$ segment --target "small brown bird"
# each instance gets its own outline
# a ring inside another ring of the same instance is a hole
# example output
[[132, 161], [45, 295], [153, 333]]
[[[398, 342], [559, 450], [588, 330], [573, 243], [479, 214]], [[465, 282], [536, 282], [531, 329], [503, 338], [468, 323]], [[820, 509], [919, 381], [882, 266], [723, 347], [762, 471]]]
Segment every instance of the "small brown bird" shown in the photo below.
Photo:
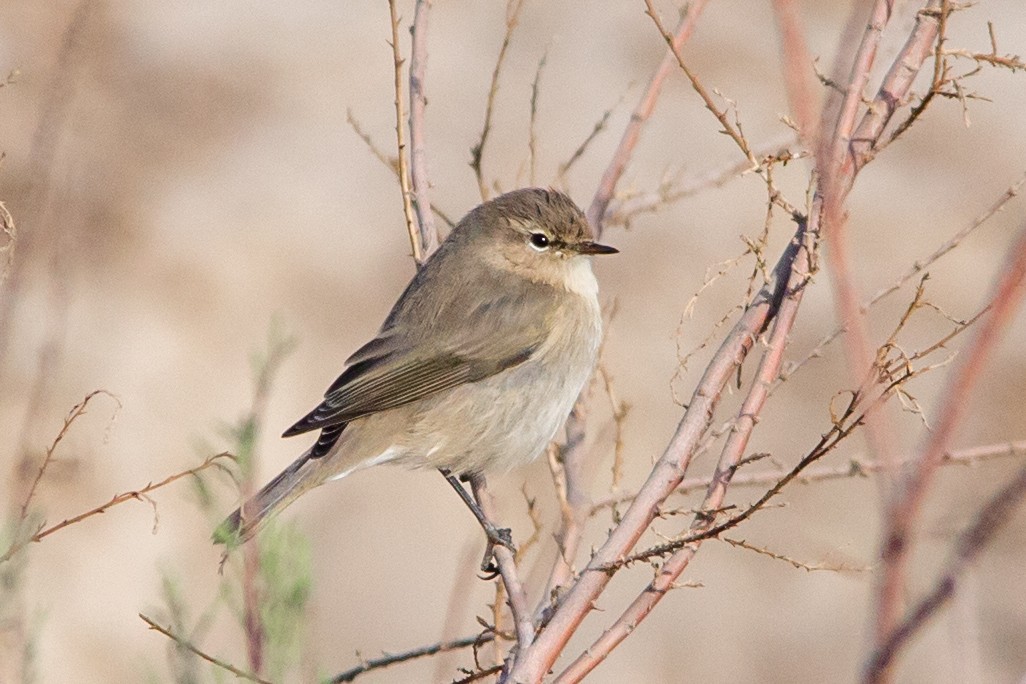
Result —
[[589, 256], [616, 253], [617, 249], [595, 243], [583, 212], [565, 195], [557, 191], [531, 188], [513, 191], [482, 204], [465, 216], [409, 283], [376, 336], [347, 359], [345, 370], [325, 393], [323, 402], [283, 434], [287, 437], [320, 429], [317, 442], [218, 527], [218, 540], [249, 540], [267, 519], [312, 488], [370, 466], [384, 463], [435, 468], [466, 475], [506, 471], [537, 458], [563, 423], [594, 366], [602, 333], [597, 284]]

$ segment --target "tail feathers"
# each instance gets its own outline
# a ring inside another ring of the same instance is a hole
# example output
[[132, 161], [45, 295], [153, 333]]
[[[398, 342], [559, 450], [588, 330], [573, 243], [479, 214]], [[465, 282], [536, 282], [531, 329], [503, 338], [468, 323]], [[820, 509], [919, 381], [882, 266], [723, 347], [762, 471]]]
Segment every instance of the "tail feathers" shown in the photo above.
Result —
[[230, 547], [248, 541], [273, 517], [306, 491], [317, 484], [311, 476], [314, 469], [308, 465], [309, 455], [304, 455], [279, 474], [243, 505], [232, 513], [218, 526], [213, 536], [215, 543], [225, 544]]

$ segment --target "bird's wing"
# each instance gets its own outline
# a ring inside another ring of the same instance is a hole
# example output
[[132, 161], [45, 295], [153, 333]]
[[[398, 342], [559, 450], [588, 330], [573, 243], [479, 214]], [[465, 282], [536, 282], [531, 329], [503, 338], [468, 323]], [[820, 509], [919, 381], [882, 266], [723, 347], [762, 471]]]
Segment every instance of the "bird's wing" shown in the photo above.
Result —
[[373, 413], [397, 407], [459, 385], [481, 380], [526, 361], [546, 339], [549, 330], [545, 291], [525, 291], [518, 287], [516, 292], [502, 294], [486, 302], [477, 302], [463, 307], [462, 316], [452, 316], [452, 310], [459, 311], [462, 305], [474, 301], [474, 297], [456, 297], [445, 307], [451, 309], [443, 319], [459, 323], [447, 326], [439, 324], [437, 316], [390, 321], [391, 325], [349, 358], [347, 368], [326, 392], [324, 402], [283, 434], [287, 437], [316, 429], [339, 425]]

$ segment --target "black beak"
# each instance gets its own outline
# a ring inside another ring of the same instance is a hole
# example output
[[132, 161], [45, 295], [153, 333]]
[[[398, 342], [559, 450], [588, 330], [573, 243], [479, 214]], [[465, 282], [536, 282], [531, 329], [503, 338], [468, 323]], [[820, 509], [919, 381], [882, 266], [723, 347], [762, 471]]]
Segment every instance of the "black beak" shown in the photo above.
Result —
[[619, 253], [619, 250], [613, 247], [589, 241], [578, 243], [575, 247], [577, 252], [584, 255], [603, 255]]

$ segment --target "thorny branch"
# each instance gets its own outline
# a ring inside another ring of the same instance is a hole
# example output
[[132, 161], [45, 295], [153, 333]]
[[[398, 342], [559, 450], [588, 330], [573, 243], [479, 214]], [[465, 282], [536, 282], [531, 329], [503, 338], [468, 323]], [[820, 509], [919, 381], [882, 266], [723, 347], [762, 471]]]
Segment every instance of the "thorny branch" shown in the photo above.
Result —
[[425, 89], [425, 75], [428, 56], [427, 39], [431, 0], [417, 0], [411, 33], [412, 39], [409, 84], [411, 106], [409, 118], [410, 134], [410, 179], [412, 183], [413, 204], [416, 212], [419, 237], [423, 258], [428, 258], [438, 247], [438, 234], [434, 225], [429, 195], [430, 189], [425, 137], [425, 112], [427, 101]]
[[118, 411], [121, 407], [120, 401], [116, 396], [103, 389], [91, 392], [80, 402], [74, 406], [64, 420], [63, 425], [54, 439], [45, 451], [44, 457], [32, 482], [29, 487], [27, 494], [20, 508], [19, 519], [23, 522], [28, 514], [28, 510], [40, 482], [43, 478], [52, 460], [56, 448], [66, 435], [69, 429], [78, 418], [85, 413], [89, 402], [98, 395], [104, 395], [112, 399], [116, 403]]
[[897, 654], [917, 631], [952, 598], [956, 590], [957, 582], [1001, 528], [1011, 520], [1015, 508], [1026, 494], [1026, 466], [979, 510], [970, 525], [960, 534], [953, 547], [952, 557], [945, 570], [935, 583], [932, 589], [906, 612], [906, 616], [870, 656], [866, 670], [866, 681], [877, 681], [885, 677]]
[[[964, 416], [972, 391], [1000, 336], [1006, 329], [1023, 296], [1023, 280], [1026, 275], [1026, 223], [1024, 223], [1015, 244], [1010, 249], [1004, 266], [989, 298], [982, 324], [956, 367], [949, 376], [947, 384], [941, 395], [947, 398], [913, 468], [901, 483], [900, 489], [889, 507], [881, 552], [883, 567], [877, 591], [876, 648], [882, 650], [896, 628], [902, 604], [904, 578], [915, 531], [932, 478]], [[890, 673], [886, 666], [878, 669], [867, 668], [866, 681], [877, 682], [889, 680]]]
[[152, 619], [141, 613], [138, 615], [151, 629], [160, 633], [172, 640], [180, 646], [206, 661], [243, 679], [260, 684], [272, 684], [266, 680], [254, 674], [240, 669], [227, 662], [210, 655], [200, 649], [184, 638], [175, 634], [168, 628], [163, 627]]
[[340, 684], [353, 681], [359, 676], [367, 672], [415, 659], [435, 655], [440, 653], [473, 647], [475, 649], [494, 640], [496, 636], [494, 632], [486, 632], [479, 634], [449, 641], [436, 643], [402, 652], [393, 654], [387, 653], [380, 657], [364, 661], [359, 665], [336, 675], [329, 680], [330, 684]]
[[506, 11], [506, 32], [493, 71], [487, 99], [485, 119], [478, 143], [472, 147], [470, 165], [474, 172], [482, 201], [487, 200], [489, 196], [487, 184], [483, 177], [482, 164], [483, 151], [491, 130], [493, 111], [501, 72], [514, 31], [518, 24], [520, 13], [524, 4], [524, 0], [508, 0]]
[[414, 259], [418, 266], [422, 265], [426, 257], [421, 241], [421, 234], [416, 221], [412, 204], [404, 123], [405, 119], [402, 92], [402, 61], [398, 39], [399, 18], [397, 13], [396, 0], [389, 0], [389, 7], [391, 22], [391, 39], [390, 44], [393, 54], [395, 107], [396, 111], [397, 169], [402, 197], [404, 213]]
[[0, 558], [0, 563], [8, 560], [29, 543], [38, 542], [56, 532], [89, 518], [106, 512], [111, 508], [131, 500], [146, 501], [154, 505], [147, 495], [176, 481], [189, 476], [194, 476], [211, 467], [224, 468], [220, 461], [222, 459], [234, 460], [234, 456], [226, 452], [222, 452], [208, 458], [198, 466], [173, 474], [156, 483], [151, 483], [139, 489], [117, 494], [108, 501], [92, 509], [62, 521], [52, 526], [40, 529], [30, 537], [14, 542]]
[[[604, 227], [603, 222], [607, 208], [614, 195], [616, 187], [628, 164], [639, 139], [643, 125], [651, 115], [658, 100], [663, 83], [670, 72], [674, 63], [674, 55], [668, 52], [653, 73], [642, 97], [632, 113], [630, 120], [613, 155], [600, 181], [599, 186], [586, 213], [589, 221], [597, 237], [601, 237]], [[690, 37], [708, 0], [694, 0], [687, 5], [686, 13], [681, 19], [670, 41], [671, 48], [679, 49]]]

